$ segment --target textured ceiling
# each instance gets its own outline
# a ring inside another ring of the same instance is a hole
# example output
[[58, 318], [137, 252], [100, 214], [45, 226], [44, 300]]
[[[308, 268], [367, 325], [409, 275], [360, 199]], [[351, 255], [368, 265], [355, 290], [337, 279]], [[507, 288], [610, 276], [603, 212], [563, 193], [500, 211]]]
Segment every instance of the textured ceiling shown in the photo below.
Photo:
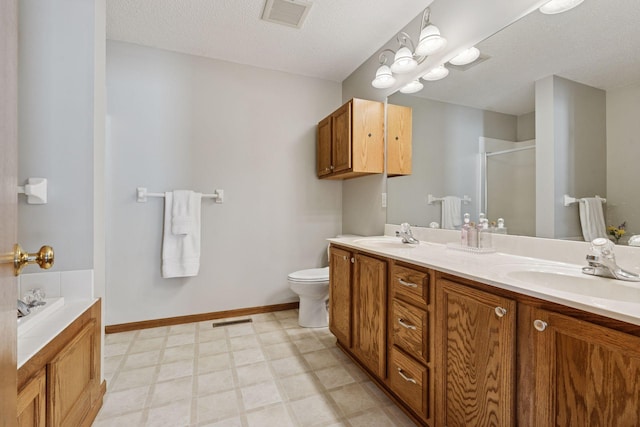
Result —
[[591, 86], [606, 90], [622, 87], [640, 82], [640, 0], [585, 0], [580, 6], [568, 12], [557, 15], [545, 15], [535, 11], [479, 44], [480, 50], [491, 58], [465, 71], [452, 70], [446, 79], [435, 82], [425, 82], [425, 88], [418, 95], [427, 98], [494, 111], [518, 115], [534, 111], [534, 81], [550, 75], [556, 75]]
[[260, 0], [107, 0], [107, 38], [174, 51], [186, 53], [340, 82], [348, 76], [401, 29], [433, 1], [431, 0], [312, 0], [313, 4], [301, 30], [260, 20], [266, 1]]

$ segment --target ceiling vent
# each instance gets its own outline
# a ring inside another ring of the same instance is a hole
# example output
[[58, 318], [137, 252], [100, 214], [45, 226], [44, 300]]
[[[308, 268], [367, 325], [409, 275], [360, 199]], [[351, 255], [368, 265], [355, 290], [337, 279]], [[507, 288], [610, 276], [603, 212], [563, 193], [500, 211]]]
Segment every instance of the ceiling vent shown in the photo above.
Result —
[[313, 3], [299, 0], [267, 0], [262, 17], [263, 20], [274, 23], [288, 26], [300, 29]]

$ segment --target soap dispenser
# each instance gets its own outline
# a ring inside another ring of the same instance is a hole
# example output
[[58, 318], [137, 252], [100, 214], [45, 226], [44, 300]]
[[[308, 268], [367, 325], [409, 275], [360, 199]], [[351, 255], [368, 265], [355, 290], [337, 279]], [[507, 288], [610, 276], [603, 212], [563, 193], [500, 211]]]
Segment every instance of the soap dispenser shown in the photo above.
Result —
[[496, 233], [501, 234], [507, 234], [507, 229], [505, 226], [505, 222], [503, 218], [498, 218], [497, 223], [497, 227], [495, 231]]
[[478, 246], [478, 231], [475, 223], [474, 222], [470, 222], [469, 224], [468, 235], [467, 234], [468, 240], [468, 245], [466, 246], [477, 248]]
[[464, 217], [464, 222], [461, 228], [461, 246], [465, 247], [469, 246], [469, 231], [471, 227], [470, 224], [470, 214], [465, 212]]
[[478, 247], [482, 249], [487, 249], [492, 247], [492, 238], [491, 233], [489, 229], [489, 224], [487, 219], [483, 218], [481, 223], [479, 224], [478, 231]]

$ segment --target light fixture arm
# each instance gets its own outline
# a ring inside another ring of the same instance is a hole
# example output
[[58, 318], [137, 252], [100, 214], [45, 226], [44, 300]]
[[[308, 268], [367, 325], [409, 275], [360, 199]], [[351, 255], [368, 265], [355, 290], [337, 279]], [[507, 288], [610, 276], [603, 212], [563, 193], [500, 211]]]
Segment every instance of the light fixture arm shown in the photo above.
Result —
[[379, 56], [379, 64], [382, 65], [386, 65], [389, 58], [386, 54], [390, 54], [392, 59], [395, 55], [395, 51], [391, 50], [393, 49], [386, 49], [382, 50]]
[[409, 47], [407, 43], [407, 41], [410, 46], [411, 52], [415, 52], [415, 46], [410, 36], [405, 32], [401, 32], [397, 34], [396, 38], [398, 43], [400, 47]]

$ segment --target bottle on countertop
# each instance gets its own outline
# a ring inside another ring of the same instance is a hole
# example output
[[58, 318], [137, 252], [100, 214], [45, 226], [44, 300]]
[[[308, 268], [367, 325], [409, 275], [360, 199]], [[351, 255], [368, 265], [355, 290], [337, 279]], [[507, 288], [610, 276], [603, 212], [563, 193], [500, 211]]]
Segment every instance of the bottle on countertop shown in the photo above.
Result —
[[497, 228], [495, 229], [495, 233], [502, 234], [507, 234], [507, 229], [505, 226], [505, 222], [503, 218], [499, 218], [497, 221]]
[[464, 222], [461, 228], [461, 245], [465, 247], [470, 245], [469, 244], [469, 229], [471, 228], [470, 223], [470, 214], [465, 212], [464, 217]]
[[478, 246], [478, 230], [475, 223], [470, 221], [469, 225], [468, 234], [468, 245], [466, 246], [477, 248]]
[[489, 227], [489, 223], [487, 219], [483, 218], [481, 223], [479, 224], [478, 231], [478, 247], [482, 249], [492, 248], [492, 236]]

